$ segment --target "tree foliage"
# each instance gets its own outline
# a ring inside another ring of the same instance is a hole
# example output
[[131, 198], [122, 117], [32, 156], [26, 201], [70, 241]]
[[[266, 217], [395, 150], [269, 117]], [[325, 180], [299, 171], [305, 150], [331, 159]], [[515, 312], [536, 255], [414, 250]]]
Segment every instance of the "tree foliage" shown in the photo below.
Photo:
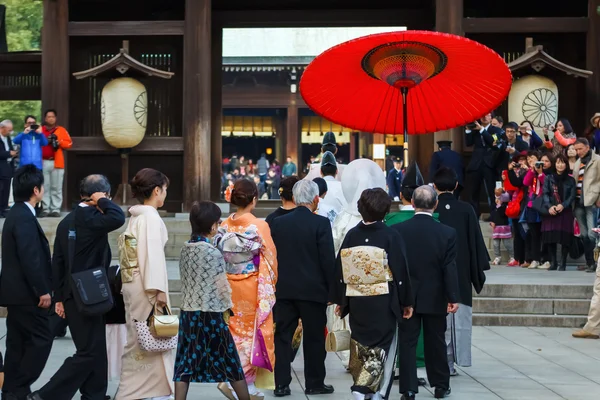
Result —
[[41, 47], [41, 31], [43, 20], [43, 5], [41, 0], [0, 0], [6, 7], [6, 24], [8, 51], [26, 51], [39, 50]]
[[[41, 49], [41, 31], [43, 20], [43, 5], [41, 0], [0, 0], [0, 3], [6, 6], [6, 26], [8, 49], [10, 51], [34, 51]], [[39, 121], [41, 109], [41, 101], [0, 101], [0, 120], [9, 119], [13, 122], [15, 131], [20, 131], [23, 126], [23, 119], [27, 114], [35, 115]]]

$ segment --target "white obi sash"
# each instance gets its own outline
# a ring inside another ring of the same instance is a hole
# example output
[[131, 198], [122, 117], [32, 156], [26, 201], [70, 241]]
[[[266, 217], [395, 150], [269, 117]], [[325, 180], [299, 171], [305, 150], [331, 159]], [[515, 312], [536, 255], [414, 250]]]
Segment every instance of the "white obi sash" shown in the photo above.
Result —
[[346, 296], [350, 297], [373, 296], [389, 294], [389, 287], [388, 282], [393, 280], [391, 272], [388, 265], [387, 255], [384, 249], [371, 246], [358, 246], [342, 249], [340, 253], [342, 266], [343, 281], [346, 285]]

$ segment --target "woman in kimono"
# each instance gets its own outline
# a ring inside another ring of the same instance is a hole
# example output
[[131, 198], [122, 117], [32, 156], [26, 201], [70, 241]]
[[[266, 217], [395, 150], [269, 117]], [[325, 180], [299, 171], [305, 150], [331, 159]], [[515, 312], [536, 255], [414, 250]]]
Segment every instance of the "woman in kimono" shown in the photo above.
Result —
[[[274, 331], [272, 310], [275, 303], [275, 287], [277, 279], [277, 265], [276, 250], [272, 240], [268, 224], [263, 220], [257, 218], [252, 214], [257, 202], [258, 192], [255, 182], [242, 179], [236, 182], [229, 196], [231, 204], [237, 207], [236, 212], [230, 215], [221, 225], [225, 234], [218, 244], [219, 249], [223, 252], [227, 262], [228, 278], [232, 291], [233, 315], [230, 319], [229, 327], [236, 344], [248, 386], [249, 392], [253, 399], [265, 397], [254, 385], [258, 374], [270, 373], [252, 364], [252, 346], [255, 334], [259, 329], [262, 334], [268, 357], [264, 362], [273, 366], [275, 362], [274, 349]], [[256, 238], [258, 242], [257, 254], [243, 266], [239, 259], [232, 263], [233, 255], [242, 248], [251, 249]], [[236, 237], [226, 234], [235, 233]]]
[[403, 240], [397, 233], [383, 223], [384, 218], [391, 208], [391, 199], [382, 188], [364, 190], [358, 202], [358, 208], [363, 220], [347, 233], [336, 261], [335, 280], [336, 311], [342, 318], [349, 314], [351, 332], [349, 369], [354, 381], [351, 388], [354, 399], [387, 399], [393, 382], [397, 348], [397, 324], [412, 316], [414, 302], [411, 287]]
[[127, 343], [123, 357], [121, 378], [116, 400], [146, 399], [167, 400], [173, 393], [174, 355], [172, 351], [160, 352], [146, 352], [139, 347], [135, 321], [146, 321], [156, 304], [160, 309], [169, 304], [167, 268], [164, 251], [168, 236], [166, 227], [158, 212], [158, 208], [163, 207], [169, 183], [168, 177], [156, 170], [147, 168], [139, 171], [131, 182], [132, 190], [135, 196], [142, 204], [134, 206], [129, 209], [131, 216], [125, 233], [134, 237], [136, 242], [137, 268], [125, 268], [121, 261], [122, 289], [126, 313]]

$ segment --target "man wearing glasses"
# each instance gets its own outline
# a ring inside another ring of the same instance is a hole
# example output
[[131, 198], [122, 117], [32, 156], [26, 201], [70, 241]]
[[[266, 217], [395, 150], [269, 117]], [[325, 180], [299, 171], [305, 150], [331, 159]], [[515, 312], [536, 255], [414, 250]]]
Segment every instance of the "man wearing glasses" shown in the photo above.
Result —
[[10, 192], [10, 186], [14, 171], [14, 159], [17, 155], [17, 151], [15, 150], [10, 136], [13, 131], [13, 123], [9, 120], [0, 121], [0, 138], [1, 142], [0, 147], [0, 218], [5, 218], [8, 208], [8, 204]]

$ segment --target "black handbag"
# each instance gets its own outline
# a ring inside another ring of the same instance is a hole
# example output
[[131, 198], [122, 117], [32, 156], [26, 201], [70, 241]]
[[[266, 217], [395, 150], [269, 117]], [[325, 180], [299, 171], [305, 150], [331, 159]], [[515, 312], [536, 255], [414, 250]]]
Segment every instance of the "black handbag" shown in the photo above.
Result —
[[[84, 315], [91, 316], [96, 316], [103, 315], [112, 309], [114, 305], [114, 300], [111, 291], [110, 284], [105, 267], [101, 266], [74, 273], [72, 273], [75, 250], [76, 239], [75, 220], [76, 213], [70, 224], [68, 238], [68, 260], [69, 272], [71, 276], [71, 289], [76, 306], [79, 312]], [[73, 212], [77, 213], [77, 209]]]
[[549, 208], [545, 206], [543, 200], [543, 196], [538, 196], [533, 200], [531, 208], [536, 211], [541, 215], [546, 216], [550, 215], [549, 210]]
[[568, 252], [569, 250], [569, 255], [572, 259], [576, 260], [583, 256], [585, 252], [584, 244], [582, 238], [580, 237], [573, 236], [571, 240], [571, 244], [569, 247]]

